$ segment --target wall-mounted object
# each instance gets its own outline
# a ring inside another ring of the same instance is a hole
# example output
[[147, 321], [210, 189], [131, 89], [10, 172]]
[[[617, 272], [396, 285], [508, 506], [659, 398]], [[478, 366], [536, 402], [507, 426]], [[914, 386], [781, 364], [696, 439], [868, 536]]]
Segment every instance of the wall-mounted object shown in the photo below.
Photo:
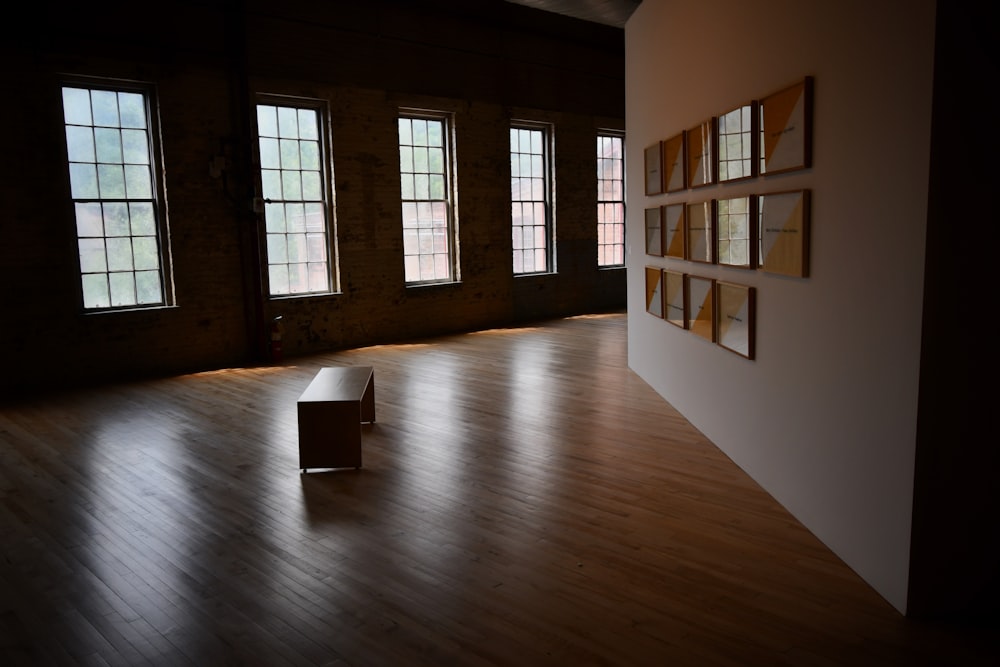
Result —
[[681, 203], [663, 206], [663, 236], [664, 256], [673, 257], [680, 259], [686, 259], [685, 252], [685, 212], [686, 206]]
[[715, 306], [716, 318], [716, 333], [718, 345], [748, 359], [754, 359], [755, 355], [754, 345], [755, 321], [755, 306], [756, 291], [754, 287], [722, 281], [717, 281], [715, 286], [716, 290]]
[[716, 136], [717, 119], [713, 116], [711, 119], [685, 132], [685, 138], [687, 158], [687, 178], [689, 187], [695, 188], [716, 183]]
[[644, 152], [645, 170], [645, 195], [651, 195], [661, 194], [663, 190], [662, 157], [662, 141], [647, 147]]
[[756, 218], [754, 212], [756, 205], [756, 198], [750, 196], [716, 199], [716, 260], [718, 264], [740, 268], [753, 269], [757, 266]]
[[685, 301], [686, 294], [685, 287], [685, 273], [664, 269], [663, 274], [663, 283], [664, 319], [668, 322], [683, 329], [687, 327]]
[[657, 317], [663, 318], [662, 274], [662, 269], [655, 267], [646, 266], [645, 269], [645, 286], [646, 308], [647, 312]]
[[714, 279], [686, 274], [686, 296], [685, 300], [686, 312], [685, 319], [689, 330], [693, 333], [712, 342], [716, 340], [715, 333]]
[[760, 143], [760, 175], [768, 175], [811, 167], [812, 155], [812, 116], [814, 83], [812, 77], [805, 77], [802, 81], [763, 98], [759, 103]]
[[645, 208], [645, 251], [647, 255], [656, 256], [663, 256], [662, 215], [662, 207]]
[[688, 203], [685, 216], [685, 232], [687, 247], [686, 258], [691, 261], [706, 263], [715, 263], [715, 204], [714, 199], [702, 202]]
[[760, 268], [765, 272], [797, 277], [807, 277], [809, 273], [809, 246], [810, 206], [811, 194], [810, 190], [799, 190], [758, 195], [760, 251]]
[[663, 154], [662, 159], [665, 191], [669, 193], [685, 189], [687, 185], [686, 153], [685, 146], [685, 133], [680, 133], [662, 142]]
[[757, 126], [757, 102], [750, 102], [719, 116], [717, 121], [718, 143], [718, 179], [720, 183], [750, 178], [756, 175], [757, 150], [758, 144], [756, 132]]

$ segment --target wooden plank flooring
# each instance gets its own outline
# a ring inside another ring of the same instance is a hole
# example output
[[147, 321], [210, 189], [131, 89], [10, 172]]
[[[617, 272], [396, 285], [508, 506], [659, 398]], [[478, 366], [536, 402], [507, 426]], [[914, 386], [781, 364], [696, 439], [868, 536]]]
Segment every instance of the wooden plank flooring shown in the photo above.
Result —
[[[39, 397], [0, 408], [0, 665], [457, 665], [674, 665], [721, 666], [996, 665], [997, 654], [984, 629], [939, 626], [905, 620], [626, 366], [626, 316], [609, 314], [555, 320], [542, 326], [499, 330], [291, 359], [280, 366], [224, 370]], [[303, 473], [298, 469], [296, 400], [321, 366], [373, 365], [378, 423], [363, 428], [364, 468]]]

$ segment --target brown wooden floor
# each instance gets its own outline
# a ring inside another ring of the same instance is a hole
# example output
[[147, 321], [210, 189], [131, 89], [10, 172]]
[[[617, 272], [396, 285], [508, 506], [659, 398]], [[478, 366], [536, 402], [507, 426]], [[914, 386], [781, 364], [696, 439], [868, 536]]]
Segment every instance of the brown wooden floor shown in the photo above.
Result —
[[[278, 367], [225, 370], [52, 396], [0, 408], [0, 665], [53, 665], [646, 665], [995, 665], [997, 654], [982, 633], [913, 622], [900, 615], [626, 367], [626, 319], [619, 314], [557, 320], [540, 327], [501, 330], [293, 359]], [[378, 424], [364, 427], [364, 468], [303, 473], [298, 469], [296, 400], [320, 366], [374, 365]]]

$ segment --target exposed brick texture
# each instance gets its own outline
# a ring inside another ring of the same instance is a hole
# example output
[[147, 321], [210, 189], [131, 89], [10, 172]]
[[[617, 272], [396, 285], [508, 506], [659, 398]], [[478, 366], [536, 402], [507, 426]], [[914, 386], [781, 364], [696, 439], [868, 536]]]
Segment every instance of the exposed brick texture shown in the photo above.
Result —
[[[285, 357], [321, 350], [388, 342], [559, 316], [625, 308], [625, 271], [596, 268], [596, 130], [624, 127], [623, 32], [501, 2], [270, 3], [193, 0], [168, 5], [161, 22], [144, 22], [123, 7], [79, 8], [76, 15], [40, 10], [2, 48], [7, 96], [1, 113], [8, 144], [0, 187], [6, 211], [0, 218], [0, 343], [7, 355], [0, 390], [13, 395], [41, 386], [83, 384], [133, 376], [185, 372], [265, 361], [270, 319], [282, 315]], [[65, 159], [60, 86], [62, 74], [123, 78], [156, 84], [176, 304], [168, 308], [84, 315], [80, 304], [77, 251]], [[256, 93], [294, 95], [327, 101], [332, 148], [340, 290], [329, 296], [272, 300], [260, 298], [260, 221], [252, 211], [252, 104]], [[454, 284], [409, 288], [404, 285], [396, 117], [400, 107], [421, 107], [455, 113], [461, 280]], [[511, 274], [508, 129], [512, 117], [551, 122], [555, 131], [557, 273], [515, 279]], [[220, 154], [229, 161], [223, 179], [210, 176], [209, 161]]]

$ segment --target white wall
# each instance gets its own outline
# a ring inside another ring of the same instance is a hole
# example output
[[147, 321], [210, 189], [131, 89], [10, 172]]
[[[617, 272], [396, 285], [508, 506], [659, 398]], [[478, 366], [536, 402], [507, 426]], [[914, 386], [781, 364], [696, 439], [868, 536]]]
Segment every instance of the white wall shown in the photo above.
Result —
[[[900, 612], [906, 605], [916, 423], [933, 58], [934, 0], [756, 0], [681, 1], [644, 0], [626, 25], [626, 109], [627, 147], [629, 363], [631, 367]], [[813, 168], [804, 171], [650, 197], [644, 195], [643, 148], [716, 115], [790, 85], [808, 74], [815, 78]], [[757, 272], [644, 255], [644, 208], [661, 204], [803, 188], [812, 190], [811, 272], [809, 278], [785, 278]], [[740, 282], [757, 287], [756, 360], [744, 359], [644, 312], [644, 266], [650, 265]]]

